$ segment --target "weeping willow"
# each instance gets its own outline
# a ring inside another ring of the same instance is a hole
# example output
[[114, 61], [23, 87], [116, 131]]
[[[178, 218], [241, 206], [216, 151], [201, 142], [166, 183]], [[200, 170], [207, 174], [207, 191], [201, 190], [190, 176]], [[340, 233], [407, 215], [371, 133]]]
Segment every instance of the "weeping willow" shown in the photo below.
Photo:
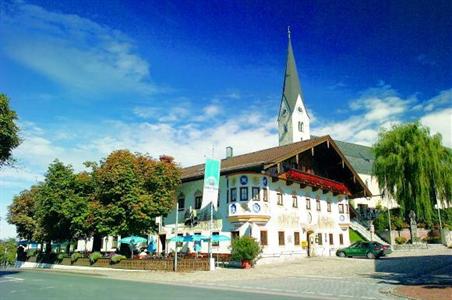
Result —
[[412, 209], [416, 214], [418, 219], [431, 225], [434, 206], [438, 201], [442, 207], [451, 204], [452, 170], [452, 151], [441, 144], [441, 134], [430, 135], [429, 129], [416, 122], [395, 126], [389, 131], [380, 132], [378, 140], [374, 146], [375, 160], [373, 167], [373, 172], [379, 183], [380, 189], [385, 191], [396, 200], [400, 207], [401, 213], [406, 216]]

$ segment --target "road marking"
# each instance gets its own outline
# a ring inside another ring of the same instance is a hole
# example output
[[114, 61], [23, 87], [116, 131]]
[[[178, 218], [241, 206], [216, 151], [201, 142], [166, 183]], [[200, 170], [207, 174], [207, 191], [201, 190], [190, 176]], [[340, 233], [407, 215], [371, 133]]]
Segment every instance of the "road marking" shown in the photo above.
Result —
[[8, 276], [5, 276], [3, 280], [0, 280], [0, 283], [13, 282], [20, 282], [24, 280], [25, 279]]
[[361, 296], [362, 299], [370, 299], [373, 300], [378, 298], [373, 297]]
[[354, 298], [354, 296], [348, 295], [337, 295], [340, 297], [350, 298]]

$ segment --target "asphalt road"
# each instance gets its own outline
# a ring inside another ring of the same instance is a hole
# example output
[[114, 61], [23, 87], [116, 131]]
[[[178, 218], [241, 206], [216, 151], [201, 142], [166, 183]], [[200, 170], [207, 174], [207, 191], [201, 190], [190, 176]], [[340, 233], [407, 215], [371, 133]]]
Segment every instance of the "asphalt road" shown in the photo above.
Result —
[[[146, 283], [109, 279], [102, 276], [95, 276], [57, 272], [35, 271], [23, 271], [19, 272], [0, 272], [0, 300], [22, 300], [26, 299], [43, 300], [61, 299], [68, 300], [77, 299], [112, 300], [138, 299], [142, 300], [163, 299], [179, 299], [183, 300], [216, 299], [222, 300], [231, 299], [237, 300], [242, 299], [251, 300], [255, 299], [263, 300], [272, 299], [277, 300], [294, 299], [294, 297], [285, 296], [277, 293], [272, 294], [250, 293], [231, 290], [199, 288], [194, 287]], [[313, 297], [296, 297], [300, 299], [320, 299]]]

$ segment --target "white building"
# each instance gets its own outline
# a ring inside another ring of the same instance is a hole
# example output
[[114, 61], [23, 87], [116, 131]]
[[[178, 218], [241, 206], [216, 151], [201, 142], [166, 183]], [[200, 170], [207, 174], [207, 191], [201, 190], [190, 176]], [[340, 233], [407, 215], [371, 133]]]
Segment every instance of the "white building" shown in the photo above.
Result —
[[[214, 234], [226, 235], [232, 238], [245, 235], [253, 236], [263, 247], [263, 255], [264, 261], [310, 255], [334, 255], [337, 248], [349, 245], [349, 227], [350, 223], [349, 206], [349, 199], [372, 196], [371, 192], [336, 143], [328, 136], [310, 138], [309, 116], [305, 107], [289, 35], [288, 55], [285, 76], [283, 93], [278, 120], [280, 146], [237, 156], [231, 156], [221, 161], [221, 170], [219, 198], [214, 216], [213, 229]], [[164, 218], [159, 231], [159, 251], [169, 252], [174, 250], [176, 243], [167, 241], [176, 235], [197, 234], [208, 235], [210, 214], [208, 203], [203, 203], [202, 198], [204, 164], [183, 168], [182, 183], [178, 192], [179, 212], [174, 211]], [[184, 219], [189, 209], [195, 209], [200, 220], [198, 225], [192, 227], [184, 225]], [[230, 253], [230, 240], [218, 244], [213, 247], [213, 253]], [[181, 245], [183, 251], [194, 251], [193, 242]], [[176, 212], [180, 221], [176, 232], [175, 226]], [[208, 244], [204, 243], [200, 252], [207, 252]]]

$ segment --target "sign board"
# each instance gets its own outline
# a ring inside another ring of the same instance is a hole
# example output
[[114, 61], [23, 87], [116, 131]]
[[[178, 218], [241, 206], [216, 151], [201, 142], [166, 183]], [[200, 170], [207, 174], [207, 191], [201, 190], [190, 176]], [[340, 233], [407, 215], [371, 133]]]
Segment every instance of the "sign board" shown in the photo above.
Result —
[[220, 161], [212, 159], [207, 159], [205, 165], [204, 184], [203, 189], [203, 193], [202, 208], [208, 206], [211, 202], [215, 208], [218, 198], [219, 185], [220, 175]]

